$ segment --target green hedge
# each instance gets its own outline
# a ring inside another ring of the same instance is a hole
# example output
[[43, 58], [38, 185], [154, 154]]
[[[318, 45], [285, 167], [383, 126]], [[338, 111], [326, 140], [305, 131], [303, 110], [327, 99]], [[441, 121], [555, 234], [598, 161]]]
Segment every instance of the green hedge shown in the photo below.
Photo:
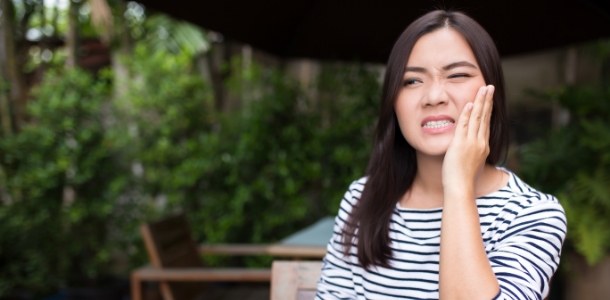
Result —
[[[144, 47], [138, 47], [129, 62], [130, 80], [121, 84], [127, 93], [113, 93], [114, 84], [104, 72], [95, 77], [79, 69], [47, 73], [28, 105], [30, 122], [20, 133], [0, 140], [0, 232], [0, 297], [19, 291], [27, 291], [31, 295], [44, 295], [66, 286], [92, 284], [110, 276], [127, 277], [130, 270], [146, 261], [137, 225], [180, 211], [187, 213], [198, 241], [254, 243], [276, 241], [323, 216], [335, 214], [340, 200], [349, 183], [363, 174], [367, 162], [378, 97], [378, 73], [356, 65], [323, 65], [317, 80], [309, 87], [303, 87], [280, 69], [265, 68], [255, 63], [245, 70], [239, 60], [228, 66], [234, 76], [226, 82], [230, 96], [242, 105], [239, 109], [221, 113], [214, 111], [212, 88], [197, 74], [187, 56], [152, 53]], [[269, 264], [268, 259], [237, 262], [253, 265]]]

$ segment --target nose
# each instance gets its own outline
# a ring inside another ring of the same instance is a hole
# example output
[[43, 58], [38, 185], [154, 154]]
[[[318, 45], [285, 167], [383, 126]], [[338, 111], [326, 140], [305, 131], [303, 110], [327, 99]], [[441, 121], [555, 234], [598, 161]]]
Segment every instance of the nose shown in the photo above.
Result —
[[448, 99], [448, 95], [446, 89], [442, 83], [434, 82], [429, 87], [425, 96], [423, 103], [424, 106], [435, 106], [447, 103]]

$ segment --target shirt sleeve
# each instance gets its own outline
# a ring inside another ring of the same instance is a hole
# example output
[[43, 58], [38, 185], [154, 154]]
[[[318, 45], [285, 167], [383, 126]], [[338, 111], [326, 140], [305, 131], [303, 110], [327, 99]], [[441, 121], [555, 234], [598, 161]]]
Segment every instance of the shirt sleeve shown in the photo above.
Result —
[[556, 199], [552, 197], [549, 199], [540, 201], [524, 207], [510, 224], [494, 248], [488, 255], [492, 267], [500, 286], [500, 292], [495, 299], [543, 299], [549, 294], [549, 284], [552, 277], [559, 265], [561, 250], [567, 231], [567, 223], [564, 210]]
[[336, 217], [332, 236], [327, 246], [327, 252], [323, 260], [323, 265], [320, 278], [317, 287], [316, 300], [343, 299], [356, 299], [356, 294], [354, 286], [351, 258], [353, 254], [346, 257], [343, 253], [342, 230], [348, 219], [353, 206], [352, 205], [356, 200], [354, 197], [356, 181], [354, 182], [344, 196], [340, 205], [339, 211]]

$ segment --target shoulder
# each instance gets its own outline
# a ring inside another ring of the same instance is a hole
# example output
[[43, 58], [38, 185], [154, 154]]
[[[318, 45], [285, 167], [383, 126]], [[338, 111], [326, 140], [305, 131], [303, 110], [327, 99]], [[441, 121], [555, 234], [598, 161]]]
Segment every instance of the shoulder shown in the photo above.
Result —
[[357, 206], [362, 193], [364, 189], [365, 185], [367, 181], [367, 177], [365, 176], [352, 181], [349, 185], [340, 202], [339, 209], [337, 216], [337, 221], [342, 224], [346, 222], [351, 214], [355, 206]]
[[351, 182], [341, 201], [340, 208], [349, 212], [351, 212], [352, 208], [357, 205], [366, 184], [368, 177], [364, 176]]
[[552, 206], [563, 210], [559, 201], [555, 196], [544, 192], [532, 187], [511, 171], [507, 171], [510, 176], [506, 188], [508, 193], [507, 194], [508, 198], [524, 208], [529, 207], [542, 205], [545, 206]]
[[351, 182], [349, 186], [348, 191], [352, 192], [361, 193], [362, 193], [366, 184], [368, 177], [366, 176], [364, 176]]
[[486, 228], [488, 238], [487, 242], [488, 246], [496, 250], [504, 250], [510, 252], [519, 252], [538, 253], [540, 246], [546, 247], [544, 252], [558, 262], [558, 257], [567, 234], [567, 221], [564, 209], [556, 197], [533, 188], [522, 180], [514, 173], [507, 171], [511, 175], [508, 184], [488, 200], [483, 200], [484, 203], [492, 201], [493, 205], [485, 205], [484, 208], [479, 207], [479, 211], [484, 213], [481, 216], [481, 225]]
[[544, 223], [549, 224], [553, 224], [564, 231], [567, 226], [567, 221], [563, 207], [557, 198], [553, 195], [541, 191], [532, 187], [521, 179], [515, 173], [508, 171], [510, 175], [509, 181], [506, 188], [507, 194], [508, 205], [515, 216], [517, 223], [540, 224]]
[[501, 189], [488, 195], [481, 197], [476, 201], [481, 219], [482, 226], [486, 224], [489, 229], [496, 229], [507, 234], [512, 229], [520, 228], [521, 229], [550, 225], [557, 228], [565, 233], [567, 225], [567, 221], [563, 207], [556, 197], [532, 187], [521, 179], [514, 172], [504, 169], [502, 169], [510, 175], [507, 184]]

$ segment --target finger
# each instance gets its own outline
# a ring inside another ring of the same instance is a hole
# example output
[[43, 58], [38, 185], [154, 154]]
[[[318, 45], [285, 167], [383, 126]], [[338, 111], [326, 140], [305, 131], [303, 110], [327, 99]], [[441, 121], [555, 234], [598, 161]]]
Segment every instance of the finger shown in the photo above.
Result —
[[468, 126], [468, 135], [472, 137], [477, 137], [480, 126], [482, 116], [483, 106], [487, 88], [484, 86], [479, 89], [475, 98]]
[[490, 123], [491, 115], [493, 108], [493, 96], [495, 88], [492, 84], [487, 87], [487, 92], [485, 96], [484, 104], [482, 114], [481, 121], [479, 125], [478, 136], [480, 139], [484, 139], [485, 141], [489, 141], [490, 129]]
[[458, 119], [458, 120], [455, 133], [456, 136], [466, 136], [468, 133], [469, 123], [472, 111], [473, 106], [473, 102], [470, 102], [466, 103]]

